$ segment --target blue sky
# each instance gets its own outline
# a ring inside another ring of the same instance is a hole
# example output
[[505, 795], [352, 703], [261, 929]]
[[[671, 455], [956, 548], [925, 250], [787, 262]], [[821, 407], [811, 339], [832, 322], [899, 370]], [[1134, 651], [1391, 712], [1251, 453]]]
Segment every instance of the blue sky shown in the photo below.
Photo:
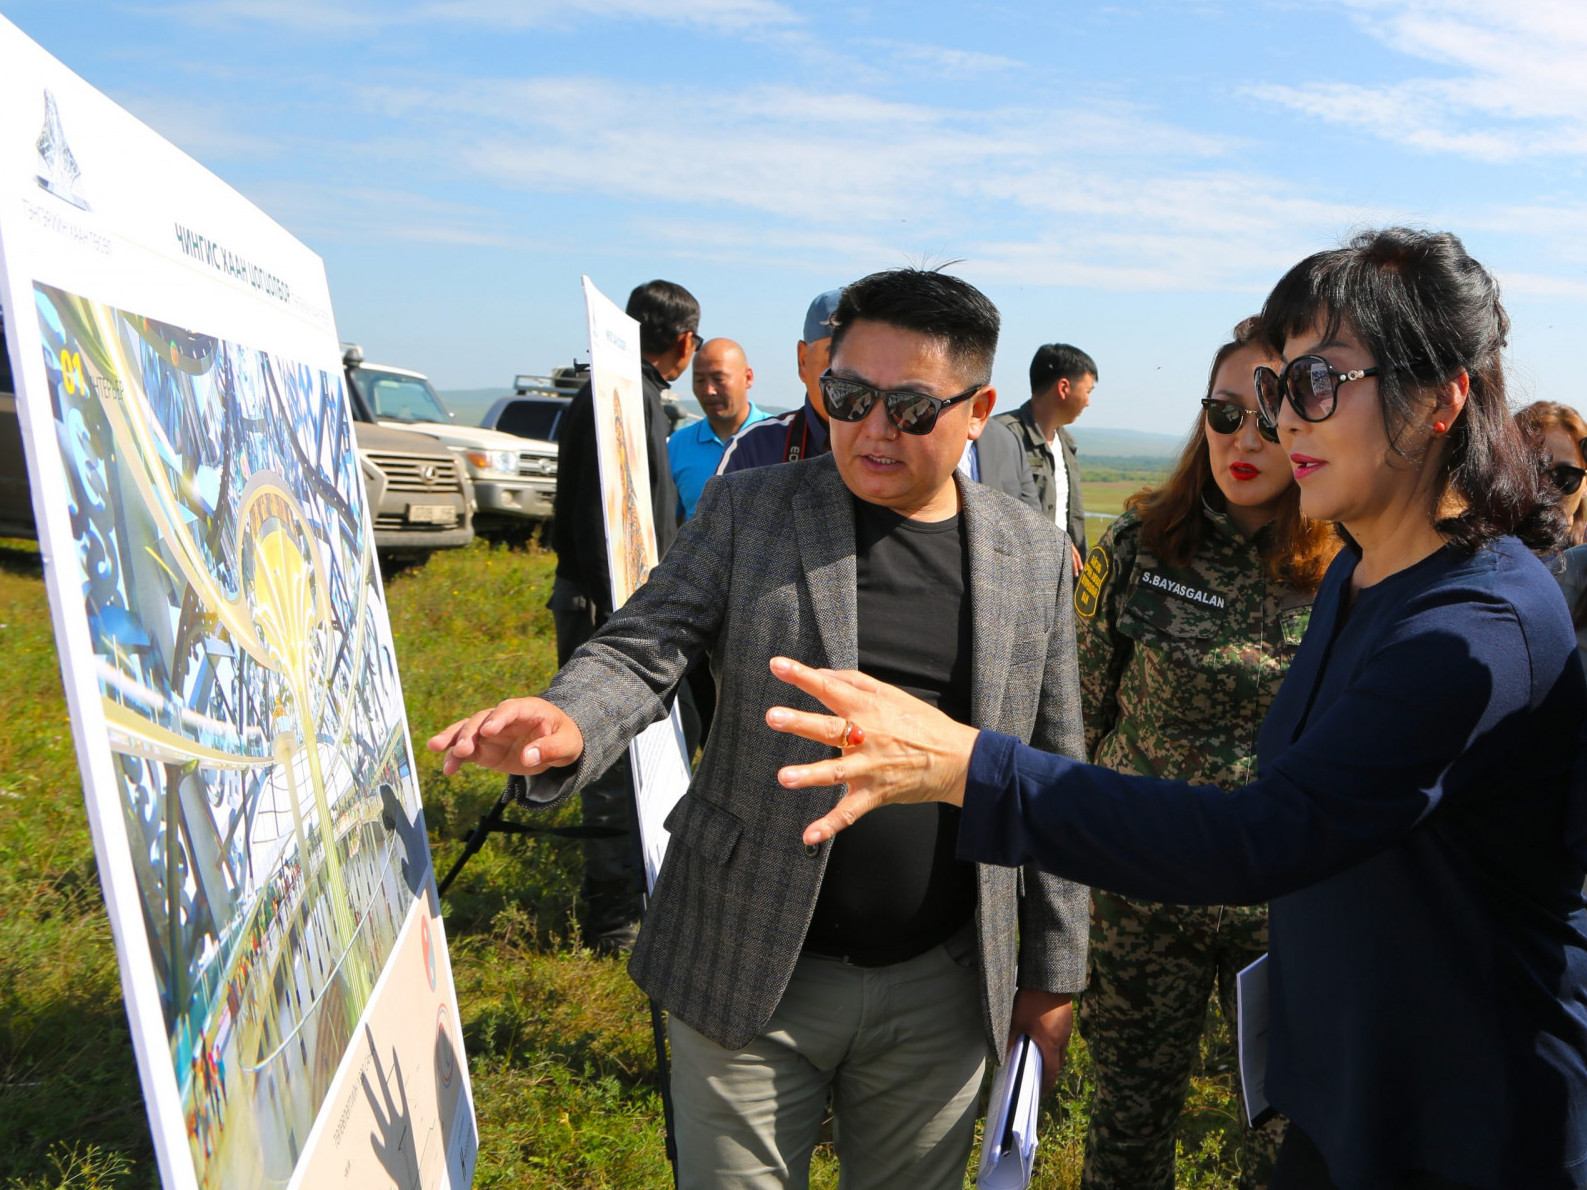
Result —
[[658, 275], [684, 283], [702, 301], [704, 331], [744, 342], [764, 401], [788, 406], [798, 398], [793, 349], [810, 297], [879, 267], [946, 260], [995, 299], [1006, 318], [997, 374], [1005, 408], [1023, 399], [1029, 354], [1043, 341], [1074, 341], [1098, 358], [1101, 379], [1087, 424], [1180, 432], [1193, 417], [1211, 351], [1291, 263], [1360, 227], [1393, 221], [1453, 230], [1501, 277], [1514, 321], [1512, 382], [1516, 399], [1554, 398], [1587, 407], [1575, 357], [1587, 308], [1587, 7], [1573, 0], [1265, 0], [1070, 4], [784, 3], [774, 0], [149, 0], [135, 3], [0, 0], [0, 10], [63, 61], [249, 196], [325, 258], [340, 332], [376, 359], [426, 370], [442, 389], [507, 385], [515, 371], [541, 371], [584, 352], [580, 272], [621, 303], [632, 285]]

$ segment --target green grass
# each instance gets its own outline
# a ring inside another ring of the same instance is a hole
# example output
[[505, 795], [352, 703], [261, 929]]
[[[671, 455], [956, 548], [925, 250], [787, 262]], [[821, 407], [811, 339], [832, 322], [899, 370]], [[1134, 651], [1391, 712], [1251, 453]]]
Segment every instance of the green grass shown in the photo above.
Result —
[[[0, 686], [0, 1190], [130, 1190], [158, 1184], [88, 831], [37, 553], [29, 544], [0, 541], [0, 647], [7, 678]], [[524, 1189], [670, 1186], [665, 1158], [657, 1077], [646, 1004], [617, 961], [597, 959], [580, 947], [574, 916], [579, 867], [578, 843], [537, 836], [497, 837], [472, 859], [444, 902], [481, 1134], [476, 1186]], [[555, 667], [552, 626], [544, 607], [553, 573], [550, 554], [476, 544], [400, 574], [389, 585], [391, 612], [436, 868], [444, 873], [460, 850], [459, 839], [495, 801], [500, 780], [470, 770], [446, 779], [421, 741], [454, 718], [510, 694], [540, 690]], [[1228, 1042], [1220, 1024], [1210, 1036], [1181, 1131], [1180, 1187], [1233, 1187], [1235, 1109], [1230, 1093]], [[1058, 1093], [1047, 1099], [1036, 1187], [1049, 1190], [1077, 1185], [1090, 1089], [1088, 1058], [1078, 1039]], [[812, 1185], [835, 1187], [836, 1163], [826, 1148], [818, 1151]], [[578, 811], [568, 807], [555, 820], [572, 822]]]
[[1128, 498], [1144, 489], [1157, 486], [1166, 480], [1171, 460], [1089, 458], [1082, 459], [1081, 474], [1082, 502], [1088, 515], [1087, 536], [1093, 542], [1099, 538], [1111, 519], [1121, 514]]

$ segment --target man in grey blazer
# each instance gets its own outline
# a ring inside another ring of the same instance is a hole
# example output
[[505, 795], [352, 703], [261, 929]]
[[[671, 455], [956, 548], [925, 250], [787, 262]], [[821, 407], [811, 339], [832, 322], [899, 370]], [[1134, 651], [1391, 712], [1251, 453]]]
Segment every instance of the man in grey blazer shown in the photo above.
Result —
[[837, 803], [842, 787], [791, 791], [778, 786], [777, 768], [831, 757], [832, 749], [770, 730], [765, 710], [790, 696], [768, 666], [781, 653], [839, 669], [863, 669], [929, 699], [955, 718], [1078, 758], [1083, 750], [1067, 553], [1052, 522], [956, 472], [966, 441], [981, 433], [996, 397], [989, 380], [999, 315], [974, 287], [941, 273], [894, 269], [849, 285], [836, 314], [831, 366], [821, 385], [833, 432], [831, 455], [713, 478], [670, 552], [645, 584], [565, 666], [542, 698], [511, 699], [447, 728], [429, 741], [452, 773], [466, 761], [528, 776], [531, 799], [552, 804], [605, 768], [642, 728], [666, 714], [665, 697], [693, 659], [708, 653], [719, 690], [718, 717], [689, 790], [666, 822], [672, 840], [629, 967], [634, 978], [669, 1014], [680, 1180], [685, 1187], [803, 1187], [830, 1094], [845, 1187], [961, 1188], [986, 1056], [1001, 1057], [1012, 1033], [1029, 1032], [1057, 1074], [1071, 1025], [1070, 997], [1084, 985], [1088, 890], [1039, 872], [965, 864], [954, 856], [958, 812], [933, 805], [880, 812], [872, 832], [806, 848], [802, 829]]
[[979, 438], [975, 440], [960, 467], [963, 472], [972, 454], [974, 458], [973, 470], [968, 473], [971, 478], [1009, 495], [1038, 512], [1044, 512], [1037, 482], [1020, 440], [1005, 424], [994, 418], [986, 422]]

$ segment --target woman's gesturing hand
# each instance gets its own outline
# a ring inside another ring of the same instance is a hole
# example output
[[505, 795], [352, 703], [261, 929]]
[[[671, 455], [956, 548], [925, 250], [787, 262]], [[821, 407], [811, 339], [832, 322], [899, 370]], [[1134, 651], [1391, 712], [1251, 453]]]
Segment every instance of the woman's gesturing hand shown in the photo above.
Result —
[[962, 805], [969, 761], [978, 733], [901, 690], [854, 671], [816, 670], [779, 656], [770, 662], [773, 674], [815, 698], [835, 714], [831, 717], [774, 706], [767, 713], [766, 722], [774, 729], [844, 749], [842, 756], [808, 765], [787, 766], [779, 770], [779, 783], [788, 788], [846, 784], [849, 790], [832, 811], [806, 828], [802, 839], [808, 844], [820, 844], [874, 809], [887, 804], [938, 801]]
[[509, 699], [447, 727], [426, 742], [430, 751], [447, 753], [442, 772], [451, 776], [467, 761], [507, 774], [536, 775], [551, 767], [573, 764], [582, 753], [584, 744], [580, 729], [561, 709], [544, 699], [530, 697]]

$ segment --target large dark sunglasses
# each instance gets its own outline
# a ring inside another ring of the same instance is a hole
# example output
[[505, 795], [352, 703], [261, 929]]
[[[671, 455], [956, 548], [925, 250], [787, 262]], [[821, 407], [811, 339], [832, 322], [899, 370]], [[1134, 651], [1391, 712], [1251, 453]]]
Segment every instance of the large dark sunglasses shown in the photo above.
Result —
[[1239, 432], [1246, 417], [1254, 417], [1259, 435], [1268, 442], [1276, 444], [1279, 440], [1276, 428], [1268, 422], [1260, 410], [1247, 410], [1234, 402], [1205, 396], [1201, 401], [1208, 428], [1221, 435], [1232, 435]]
[[1265, 365], [1256, 367], [1254, 374], [1256, 397], [1263, 416], [1276, 427], [1283, 400], [1287, 398], [1298, 416], [1307, 422], [1319, 422], [1327, 419], [1335, 412], [1339, 387], [1344, 383], [1378, 375], [1380, 370], [1376, 367], [1341, 372], [1333, 368], [1322, 356], [1303, 355], [1290, 360], [1279, 372]]
[[[1573, 495], [1580, 489], [1587, 476], [1587, 470], [1570, 464], [1559, 463], [1545, 466], [1542, 471], [1552, 484], [1564, 495]], [[1582, 438], [1577, 444], [1582, 456], [1587, 460], [1587, 438]]]
[[901, 432], [917, 435], [930, 434], [942, 410], [973, 397], [987, 385], [979, 383], [950, 398], [941, 398], [908, 390], [882, 390], [860, 381], [835, 376], [829, 370], [821, 375], [819, 383], [829, 417], [843, 422], [859, 422], [865, 420], [878, 397], [882, 400], [888, 417]]
[[1587, 469], [1565, 464], [1555, 464], [1545, 469], [1545, 474], [1562, 495], [1572, 495], [1578, 491], [1587, 477]]

